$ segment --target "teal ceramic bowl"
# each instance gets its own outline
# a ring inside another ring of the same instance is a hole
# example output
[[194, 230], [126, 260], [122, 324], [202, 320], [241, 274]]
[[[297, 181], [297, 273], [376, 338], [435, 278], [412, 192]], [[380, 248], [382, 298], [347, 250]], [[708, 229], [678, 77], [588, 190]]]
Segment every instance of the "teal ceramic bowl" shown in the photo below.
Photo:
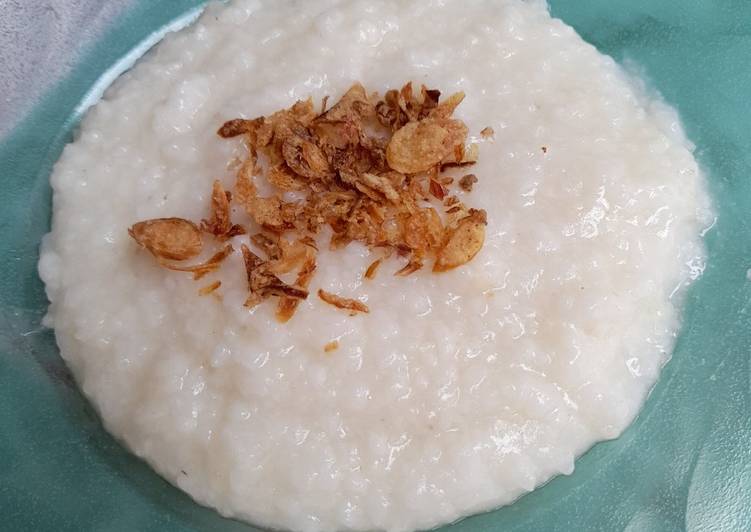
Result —
[[[575, 27], [584, 38], [618, 60], [632, 62], [679, 111], [708, 176], [718, 215], [717, 223], [706, 235], [709, 252], [708, 269], [688, 295], [684, 324], [674, 354], [638, 419], [619, 439], [596, 446], [577, 461], [574, 474], [556, 479], [510, 506], [445, 527], [443, 531], [596, 531], [751, 530], [751, 282], [748, 275], [751, 259], [751, 2], [740, 0], [550, 0], [552, 13]], [[58, 354], [52, 332], [40, 326], [47, 302], [36, 269], [40, 237], [48, 230], [50, 206], [49, 172], [66, 142], [70, 141], [83, 105], [94, 97], [125, 57], [146, 49], [169, 24], [197, 12], [200, 0], [130, 1], [93, 46], [80, 53], [72, 69], [0, 142], [0, 396], [0, 529], [12, 531], [196, 531], [201, 530], [252, 531], [248, 525], [225, 519], [196, 504], [123, 449], [103, 429], [96, 415], [78, 391]]]

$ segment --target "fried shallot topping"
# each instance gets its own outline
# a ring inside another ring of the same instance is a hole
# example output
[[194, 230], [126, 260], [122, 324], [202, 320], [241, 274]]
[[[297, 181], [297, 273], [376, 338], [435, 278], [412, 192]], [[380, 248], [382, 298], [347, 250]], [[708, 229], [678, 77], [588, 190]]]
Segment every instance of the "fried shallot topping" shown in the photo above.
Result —
[[288, 285], [278, 278], [272, 271], [270, 262], [263, 260], [252, 252], [244, 243], [241, 246], [247, 277], [250, 294], [245, 303], [246, 308], [255, 306], [270, 296], [285, 297], [295, 299], [306, 299], [308, 295], [307, 290]]
[[377, 271], [381, 264], [384, 258], [379, 258], [372, 262], [368, 267], [364, 275], [364, 278], [370, 280], [374, 279], [377, 273]]
[[369, 313], [369, 308], [359, 300], [341, 297], [335, 294], [319, 289], [318, 294], [319, 298], [329, 304], [341, 309], [349, 311], [350, 315], [354, 315], [359, 312], [364, 313]]
[[493, 137], [495, 133], [493, 128], [489, 126], [487, 126], [480, 131], [480, 134], [482, 138], [491, 138]]
[[[238, 118], [225, 122], [216, 133], [223, 138], [242, 137], [248, 154], [231, 165], [237, 171], [232, 192], [225, 190], [221, 180], [214, 180], [208, 217], [197, 224], [181, 218], [163, 218], [137, 222], [128, 233], [165, 268], [193, 273], [195, 279], [217, 270], [234, 249], [228, 242], [205, 262], [190, 266], [172, 263], [197, 257], [203, 249], [202, 232], [219, 244], [248, 233], [245, 228], [256, 228], [250, 237], [238, 242], [242, 255], [249, 294], [244, 306], [253, 307], [271, 297], [278, 297], [276, 316], [282, 322], [288, 321], [305, 298], [316, 270], [317, 238], [325, 228], [331, 235], [328, 248], [333, 251], [356, 241], [371, 249], [380, 248], [384, 255], [371, 263], [363, 277], [373, 279], [382, 263], [393, 254], [407, 261], [395, 273], [398, 277], [413, 274], [432, 261], [432, 272], [443, 272], [465, 264], [476, 256], [484, 242], [487, 213], [465, 206], [454, 193], [453, 186], [468, 192], [478, 180], [473, 173], [460, 178], [444, 171], [474, 164], [478, 157], [478, 144], [468, 142], [468, 126], [452, 115], [465, 97], [461, 91], [442, 100], [440, 91], [422, 86], [417, 90], [410, 81], [398, 90], [388, 90], [381, 99], [356, 82], [330, 107], [328, 95], [316, 110], [311, 97], [272, 114], [251, 119]], [[370, 311], [361, 301], [317, 290], [321, 300], [352, 313]], [[251, 225], [232, 223], [233, 203], [248, 215]], [[216, 290], [222, 283], [216, 280], [198, 292], [205, 295]], [[494, 134], [490, 127], [479, 133], [484, 139]]]
[[159, 259], [159, 264], [167, 269], [176, 271], [189, 272], [193, 273], [193, 278], [197, 281], [209, 273], [216, 271], [224, 260], [234, 251], [232, 244], [227, 244], [224, 248], [217, 252], [204, 262], [194, 265], [188, 266], [176, 265]]
[[472, 210], [468, 216], [461, 219], [456, 227], [448, 234], [446, 243], [439, 252], [433, 268], [433, 272], [443, 272], [457, 267], [470, 261], [479, 251], [484, 243], [486, 219], [485, 211], [479, 210]]
[[324, 345], [324, 352], [327, 353], [334, 351], [339, 348], [339, 344], [338, 340], [334, 340], [329, 342]]
[[465, 174], [459, 181], [459, 185], [462, 190], [469, 192], [472, 190], [474, 184], [477, 183], [478, 179], [475, 174]]
[[221, 281], [218, 280], [213, 282], [208, 285], [201, 288], [198, 293], [202, 296], [210, 294], [216, 291], [221, 285]]
[[146, 249], [158, 259], [164, 259], [181, 261], [197, 256], [202, 251], [202, 242], [199, 229], [193, 222], [180, 218], [157, 218], [136, 223], [128, 231], [130, 236], [140, 245]]
[[[276, 316], [279, 321], [283, 323], [288, 321], [294, 314], [302, 298], [297, 298], [289, 296], [284, 296], [279, 301], [277, 307]], [[303, 290], [307, 290], [316, 268], [315, 256], [311, 256], [306, 259], [297, 275], [295, 286]]]
[[215, 180], [213, 184], [211, 203], [211, 215], [208, 220], [204, 219], [201, 223], [201, 228], [203, 231], [211, 234], [221, 241], [246, 233], [245, 229], [240, 224], [232, 224], [230, 216], [230, 202], [233, 196], [229, 191], [225, 191], [220, 180]]

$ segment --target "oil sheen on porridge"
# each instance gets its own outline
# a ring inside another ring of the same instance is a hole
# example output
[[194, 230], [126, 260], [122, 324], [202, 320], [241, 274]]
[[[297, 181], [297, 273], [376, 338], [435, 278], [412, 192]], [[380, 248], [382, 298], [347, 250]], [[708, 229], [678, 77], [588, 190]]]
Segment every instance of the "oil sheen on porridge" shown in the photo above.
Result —
[[[617, 437], [634, 418], [670, 354], [679, 324], [681, 293], [704, 269], [700, 233], [711, 217], [701, 175], [675, 113], [561, 22], [550, 17], [543, 2], [500, 0], [465, 3], [436, 1], [335, 1], [283, 2], [240, 0], [212, 7], [192, 27], [170, 36], [114, 85], [84, 119], [78, 137], [65, 150], [52, 175], [54, 208], [52, 232], [44, 239], [39, 267], [51, 304], [48, 317], [64, 357], [109, 430], [160, 473], [199, 502], [253, 523], [294, 530], [405, 530], [427, 528], [508, 503], [559, 473], [572, 473], [575, 458], [599, 440]], [[362, 279], [375, 254], [358, 244], [328, 253], [323, 237], [311, 294], [320, 288], [366, 300], [371, 314], [352, 317], [310, 296], [286, 325], [274, 320], [274, 304], [243, 309], [247, 290], [241, 255], [237, 252], [221, 266], [222, 298], [196, 296], [199, 285], [187, 275], [162, 269], [128, 237], [127, 228], [138, 220], [175, 215], [196, 220], [206, 217], [212, 179], [219, 178], [231, 189], [235, 172], [226, 164], [243, 151], [240, 140], [220, 140], [215, 131], [228, 118], [263, 115], [308, 97], [339, 96], [356, 80], [373, 89], [399, 88], [406, 80], [468, 95], [456, 113], [481, 145], [479, 163], [471, 170], [481, 179], [464, 199], [489, 213], [485, 247], [470, 264], [436, 275], [427, 268], [405, 278], [391, 275], [404, 264], [394, 258], [383, 264], [375, 280]], [[478, 132], [492, 126], [495, 138], [481, 138]], [[326, 353], [323, 347], [336, 339], [339, 349]]]

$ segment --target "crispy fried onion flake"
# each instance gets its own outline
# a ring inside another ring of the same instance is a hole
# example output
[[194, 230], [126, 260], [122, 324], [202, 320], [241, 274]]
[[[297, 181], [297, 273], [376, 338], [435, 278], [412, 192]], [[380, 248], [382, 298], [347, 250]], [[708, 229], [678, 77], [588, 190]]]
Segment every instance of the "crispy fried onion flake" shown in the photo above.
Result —
[[359, 312], [362, 313], [369, 313], [369, 308], [359, 300], [341, 297], [335, 294], [319, 289], [318, 294], [319, 298], [327, 303], [340, 309], [349, 311], [350, 315], [354, 315]]
[[[165, 268], [193, 273], [196, 279], [216, 270], [234, 248], [226, 241], [247, 233], [246, 227], [232, 222], [233, 203], [261, 229], [240, 244], [249, 292], [245, 307], [253, 307], [271, 297], [278, 297], [276, 315], [281, 322], [288, 321], [305, 298], [316, 270], [316, 237], [326, 227], [332, 234], [328, 247], [334, 251], [356, 241], [384, 252], [362, 275], [372, 280], [383, 261], [395, 254], [406, 261], [394, 274], [400, 276], [413, 274], [432, 261], [432, 272], [443, 272], [465, 264], [476, 256], [484, 242], [487, 213], [463, 205], [452, 186], [468, 194], [478, 179], [473, 173], [459, 179], [443, 173], [448, 168], [470, 166], [478, 160], [478, 144], [468, 144], [468, 126], [452, 115], [465, 97], [460, 91], [442, 100], [440, 91], [422, 86], [417, 90], [410, 81], [398, 90], [389, 90], [380, 98], [356, 82], [331, 107], [327, 96], [317, 110], [310, 98], [267, 116], [227, 120], [216, 133], [223, 138], [242, 137], [248, 154], [239, 164], [233, 191], [227, 191], [220, 180], [213, 181], [208, 217], [197, 224], [181, 218], [162, 218], [137, 222], [128, 233]], [[353, 313], [370, 311], [364, 303], [319, 290], [321, 300]], [[188, 266], [175, 263], [196, 257], [203, 251], [203, 233], [223, 247], [204, 263]], [[222, 284], [218, 280], [200, 290], [200, 294], [212, 293]], [[483, 138], [492, 136], [492, 129], [486, 128], [480, 133]]]
[[246, 308], [255, 306], [270, 296], [284, 297], [298, 300], [307, 298], [308, 294], [307, 290], [294, 286], [289, 285], [282, 281], [273, 271], [273, 262], [263, 260], [252, 252], [244, 243], [241, 247], [249, 286], [250, 294], [245, 303]]
[[225, 191], [220, 180], [215, 180], [213, 184], [211, 202], [211, 214], [209, 219], [202, 220], [201, 225], [201, 229], [205, 232], [214, 235], [219, 241], [224, 241], [232, 237], [247, 233], [245, 228], [238, 224], [233, 224], [231, 221], [230, 202], [233, 196], [229, 191]]
[[194, 265], [188, 266], [184, 266], [159, 260], [160, 265], [168, 269], [176, 271], [189, 272], [193, 273], [193, 278], [197, 280], [214, 271], [218, 270], [221, 264], [234, 250], [232, 244], [226, 244], [223, 249], [217, 252], [204, 262]]
[[130, 236], [140, 245], [146, 249], [158, 259], [176, 260], [178, 261], [190, 259], [198, 255], [202, 249], [202, 242], [199, 228], [193, 222], [180, 218], [159, 218], [139, 222], [133, 225], [128, 231]]

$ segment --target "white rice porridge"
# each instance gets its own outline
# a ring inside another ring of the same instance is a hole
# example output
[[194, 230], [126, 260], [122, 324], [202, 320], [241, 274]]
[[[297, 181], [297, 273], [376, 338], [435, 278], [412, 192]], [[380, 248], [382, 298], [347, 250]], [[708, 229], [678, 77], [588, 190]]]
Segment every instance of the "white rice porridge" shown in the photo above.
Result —
[[[704, 269], [700, 234], [710, 215], [703, 180], [674, 111], [634, 83], [614, 61], [596, 51], [538, 1], [239, 1], [211, 6], [195, 25], [168, 37], [116, 83], [84, 119], [77, 139], [66, 148], [52, 175], [54, 207], [52, 232], [44, 239], [39, 267], [51, 304], [48, 317], [64, 357], [109, 430], [171, 482], [220, 513], [266, 526], [297, 530], [408, 530], [431, 527], [508, 503], [556, 475], [572, 473], [575, 458], [599, 440], [617, 437], [636, 415], [669, 356], [679, 324], [681, 293]], [[226, 119], [267, 114], [306, 97], [340, 96], [355, 80], [380, 93], [409, 81], [468, 95], [456, 113], [481, 143], [479, 163], [472, 170], [480, 180], [466, 202], [489, 212], [486, 244], [474, 261], [449, 273], [435, 274], [426, 269], [405, 278], [390, 275], [404, 264], [392, 258], [373, 281], [362, 280], [364, 271], [376, 255], [357, 243], [337, 252], [321, 251], [312, 288], [364, 298], [372, 313], [352, 317], [310, 296], [288, 324], [276, 322], [273, 304], [243, 309], [247, 290], [241, 255], [237, 251], [209, 281], [221, 278], [223, 299], [196, 296], [198, 285], [189, 275], [163, 270], [128, 237], [127, 228], [140, 219], [175, 216], [198, 220], [207, 216], [212, 179], [220, 177], [229, 190], [235, 178], [227, 163], [242, 152], [241, 140], [220, 140], [215, 131]], [[479, 139], [478, 132], [487, 125], [495, 129], [495, 139]], [[324, 354], [323, 345], [338, 339], [337, 351]]]

